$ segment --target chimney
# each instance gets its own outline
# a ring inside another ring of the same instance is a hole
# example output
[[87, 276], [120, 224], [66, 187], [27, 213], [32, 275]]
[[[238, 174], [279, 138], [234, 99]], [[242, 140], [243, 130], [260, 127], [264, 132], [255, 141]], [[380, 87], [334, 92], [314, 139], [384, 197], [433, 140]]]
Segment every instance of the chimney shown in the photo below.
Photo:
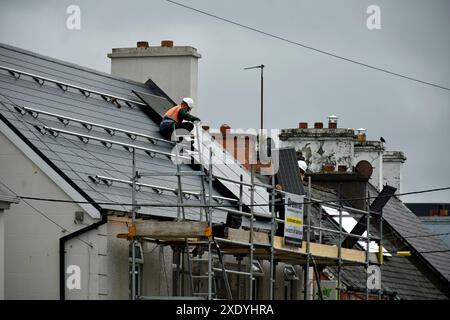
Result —
[[[160, 46], [149, 46], [148, 41], [138, 41], [136, 47], [130, 48], [113, 48], [111, 53], [107, 55], [111, 60], [111, 74], [117, 76], [144, 83], [150, 78], [155, 83], [171, 98], [178, 104], [183, 97], [191, 97], [198, 107], [197, 91], [198, 85], [198, 60], [201, 56], [194, 47], [188, 46], [174, 46], [174, 42], [170, 40], [162, 40]], [[193, 113], [198, 115], [198, 108], [194, 108]]]
[[302, 129], [307, 129], [308, 127], [308, 123], [306, 122], [299, 122], [299, 128]]
[[328, 117], [328, 128], [331, 129], [336, 129], [337, 127], [337, 123], [338, 117], [333, 114]]
[[322, 129], [323, 127], [323, 123], [321, 122], [318, 122], [314, 123], [314, 128], [317, 129]]

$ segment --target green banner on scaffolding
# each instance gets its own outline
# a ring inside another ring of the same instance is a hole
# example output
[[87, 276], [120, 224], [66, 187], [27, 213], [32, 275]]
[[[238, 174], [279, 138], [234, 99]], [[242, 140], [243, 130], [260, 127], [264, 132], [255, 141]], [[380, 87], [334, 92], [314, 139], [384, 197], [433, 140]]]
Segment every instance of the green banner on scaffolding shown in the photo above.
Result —
[[300, 247], [302, 246], [303, 232], [303, 213], [304, 207], [303, 203], [304, 199], [304, 195], [300, 195], [296, 194], [286, 193], [285, 196], [285, 217], [284, 232], [285, 244], [288, 245]]

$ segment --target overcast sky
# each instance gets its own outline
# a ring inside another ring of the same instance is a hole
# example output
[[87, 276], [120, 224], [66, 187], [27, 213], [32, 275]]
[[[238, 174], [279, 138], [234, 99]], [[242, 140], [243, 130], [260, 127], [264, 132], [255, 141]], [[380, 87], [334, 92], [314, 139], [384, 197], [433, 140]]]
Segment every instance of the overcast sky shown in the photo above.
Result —
[[[144, 40], [158, 46], [161, 40], [171, 39], [178, 45], [192, 45], [203, 55], [199, 65], [199, 109], [202, 120], [214, 127], [226, 122], [234, 128], [257, 128], [259, 121], [259, 76], [257, 71], [244, 71], [243, 67], [265, 63], [265, 126], [269, 128], [294, 128], [300, 121], [325, 122], [330, 113], [339, 116], [339, 128], [367, 128], [368, 139], [377, 140], [381, 135], [387, 140], [387, 149], [403, 151], [407, 158], [403, 171], [403, 192], [450, 186], [450, 92], [359, 66], [268, 37], [180, 7], [163, 0], [94, 1], [82, 0], [58, 1], [0, 0], [0, 41], [5, 43], [109, 73], [111, 61], [105, 56], [114, 47], [134, 47], [137, 41]], [[450, 0], [343, 0], [339, 1], [259, 0], [177, 0], [187, 5], [326, 51], [450, 88]], [[67, 30], [66, 25], [66, 9], [71, 3], [81, 7], [81, 30]], [[366, 27], [367, 7], [374, 4], [381, 8], [381, 30], [370, 30]], [[450, 202], [450, 191], [404, 197], [404, 201]]]

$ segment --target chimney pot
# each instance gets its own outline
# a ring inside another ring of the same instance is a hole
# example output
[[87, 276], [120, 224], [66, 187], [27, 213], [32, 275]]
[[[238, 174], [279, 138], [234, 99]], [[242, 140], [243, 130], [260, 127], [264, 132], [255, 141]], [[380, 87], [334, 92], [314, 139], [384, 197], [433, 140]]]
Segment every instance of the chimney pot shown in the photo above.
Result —
[[327, 164], [323, 165], [323, 168], [324, 172], [333, 172], [335, 168], [336, 167], [332, 164]]
[[308, 123], [306, 122], [300, 122], [299, 124], [299, 128], [302, 129], [307, 129], [308, 127]]
[[347, 170], [347, 166], [345, 165], [339, 165], [338, 167], [338, 171], [341, 172], [346, 172]]
[[166, 47], [170, 48], [173, 47], [174, 42], [171, 40], [165, 40], [161, 41], [161, 47]]
[[333, 115], [328, 116], [328, 128], [331, 129], [336, 129], [337, 127], [337, 121], [338, 117], [333, 114]]
[[137, 44], [137, 48], [147, 48], [149, 47], [149, 43], [146, 41], [138, 41]]
[[323, 123], [321, 122], [317, 122], [314, 124], [314, 128], [318, 129], [322, 129], [323, 127]]
[[367, 131], [363, 128], [360, 128], [356, 130], [358, 131], [357, 135], [357, 140], [360, 142], [365, 142], [366, 140], [366, 136], [365, 131]]
[[231, 128], [228, 124], [222, 124], [220, 128], [220, 131], [222, 135], [224, 135], [228, 134]]

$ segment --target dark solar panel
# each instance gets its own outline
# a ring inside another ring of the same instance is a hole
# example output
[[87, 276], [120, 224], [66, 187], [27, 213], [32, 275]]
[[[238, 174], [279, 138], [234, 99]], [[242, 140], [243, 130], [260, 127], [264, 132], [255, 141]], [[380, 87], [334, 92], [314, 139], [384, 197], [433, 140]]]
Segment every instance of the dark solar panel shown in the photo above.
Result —
[[304, 190], [303, 185], [300, 178], [300, 171], [298, 166], [296, 154], [295, 149], [291, 148], [284, 148], [279, 150], [279, 170], [276, 176], [277, 183], [281, 185], [284, 191], [300, 195], [304, 194]]

